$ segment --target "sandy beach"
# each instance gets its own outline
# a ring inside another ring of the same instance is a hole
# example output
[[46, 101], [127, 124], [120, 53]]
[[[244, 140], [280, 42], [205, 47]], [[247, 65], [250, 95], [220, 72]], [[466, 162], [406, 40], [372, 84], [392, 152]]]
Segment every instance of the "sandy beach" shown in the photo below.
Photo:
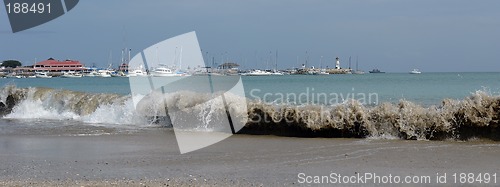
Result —
[[[436, 185], [436, 175], [446, 173], [448, 179], [445, 186], [456, 186], [451, 176], [454, 173], [500, 173], [498, 158], [500, 143], [477, 140], [465, 142], [449, 141], [414, 141], [392, 140], [314, 138], [300, 138], [268, 136], [237, 135], [204, 149], [181, 155], [178, 150], [173, 131], [169, 129], [155, 129], [123, 134], [78, 136], [44, 135], [0, 135], [0, 185], [5, 186], [125, 186], [201, 185], [212, 186], [261, 186], [316, 185], [315, 181], [306, 180], [306, 176], [352, 175], [370, 173], [382, 176], [431, 176], [431, 184], [413, 184], [411, 186]], [[360, 185], [366, 186], [375, 185], [369, 182]], [[333, 185], [322, 183], [319, 185]]]

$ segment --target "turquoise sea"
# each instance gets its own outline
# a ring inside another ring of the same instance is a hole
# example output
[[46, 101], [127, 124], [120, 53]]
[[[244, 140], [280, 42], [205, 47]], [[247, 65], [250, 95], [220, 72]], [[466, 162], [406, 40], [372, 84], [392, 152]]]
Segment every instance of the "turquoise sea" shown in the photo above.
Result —
[[[298, 94], [307, 92], [309, 90], [310, 95], [322, 93], [342, 95], [347, 96], [347, 94], [365, 94], [374, 93], [378, 94], [379, 102], [397, 102], [402, 99], [426, 105], [439, 104], [444, 98], [457, 99], [462, 99], [478, 91], [485, 91], [496, 96], [500, 91], [500, 73], [424, 73], [419, 75], [415, 75], [406, 73], [386, 73], [382, 74], [374, 74], [354, 75], [350, 74], [342, 75], [322, 75], [312, 76], [302, 75], [268, 76], [241, 76], [247, 97], [256, 98], [251, 95], [264, 99], [264, 94], [271, 93], [273, 94], [265, 98], [270, 102], [280, 97], [275, 93], [294, 93]], [[130, 94], [129, 79], [124, 77], [109, 78], [83, 77], [83, 78], [22, 79], [0, 79], [0, 86], [13, 85], [19, 88], [36, 87], [41, 87], [93, 93], [114, 93], [124, 95]], [[250, 94], [253, 89], [253, 94]]]

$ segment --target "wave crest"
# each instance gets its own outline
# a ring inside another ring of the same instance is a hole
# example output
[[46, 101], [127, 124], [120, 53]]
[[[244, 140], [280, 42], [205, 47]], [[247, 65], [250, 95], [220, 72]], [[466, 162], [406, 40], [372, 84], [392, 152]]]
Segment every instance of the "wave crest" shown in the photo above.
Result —
[[348, 101], [343, 104], [336, 106], [308, 105], [309, 106], [269, 105], [256, 102], [249, 104], [249, 120], [242, 133], [259, 134], [269, 134], [306, 137], [354, 137], [358, 138], [373, 137], [398, 137], [404, 139], [440, 140], [449, 138], [464, 139], [475, 137], [488, 138], [496, 140], [500, 139], [499, 119], [500, 115], [500, 97], [491, 95], [480, 90], [463, 100], [445, 99], [440, 106], [425, 107], [403, 99], [397, 104], [385, 103], [371, 107], [362, 105], [355, 100]]
[[[499, 125], [500, 111], [500, 96], [494, 96], [483, 91], [479, 91], [462, 100], [444, 99], [440, 105], [426, 107], [403, 99], [397, 103], [385, 103], [375, 106], [365, 106], [355, 100], [351, 100], [337, 106], [313, 105], [296, 106], [292, 105], [275, 105], [267, 104], [256, 101], [247, 102], [247, 106], [239, 106], [235, 104], [238, 99], [247, 99], [233, 95], [228, 95], [228, 109], [231, 113], [248, 114], [248, 120], [243, 128], [239, 133], [252, 134], [269, 134], [287, 136], [312, 137], [333, 137], [356, 138], [398, 137], [402, 139], [421, 140], [441, 140], [450, 138], [464, 140], [472, 138], [487, 138], [500, 141], [500, 129]], [[135, 96], [142, 98], [135, 109], [132, 97], [113, 94], [94, 94], [45, 88], [17, 88], [13, 86], [8, 86], [0, 89], [0, 114], [6, 118], [22, 119], [31, 118], [75, 120], [89, 123], [150, 125], [154, 123], [170, 127], [170, 117], [176, 117], [187, 123], [194, 119], [203, 121], [204, 125], [196, 128], [196, 130], [205, 129], [209, 130], [216, 125], [225, 115], [224, 107], [218, 106], [216, 102], [209, 102], [213, 95], [193, 92], [182, 91], [166, 94], [142, 96]], [[165, 115], [167, 110], [180, 115], [176, 116]]]

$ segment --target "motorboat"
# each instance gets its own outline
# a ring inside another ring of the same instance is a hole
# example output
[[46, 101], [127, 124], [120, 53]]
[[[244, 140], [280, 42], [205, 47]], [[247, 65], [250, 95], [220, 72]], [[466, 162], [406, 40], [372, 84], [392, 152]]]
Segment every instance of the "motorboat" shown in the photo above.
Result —
[[284, 73], [277, 71], [273, 72], [271, 72], [271, 75], [277, 76], [281, 76], [285, 74]]
[[94, 70], [92, 71], [91, 71], [87, 73], [83, 74], [83, 76], [88, 77], [96, 77], [98, 73], [98, 72]]
[[148, 76], [146, 75], [148, 74], [143, 71], [139, 69], [135, 69], [137, 70], [129, 71], [128, 75], [129, 77], [144, 76]]
[[165, 77], [178, 76], [180, 76], [171, 70], [173, 69], [162, 67], [158, 67], [160, 68], [156, 68], [153, 72], [152, 75], [155, 77]]
[[421, 74], [421, 72], [417, 69], [414, 69], [408, 73], [412, 74]]
[[325, 71], [327, 70], [322, 70], [320, 71], [319, 71], [318, 75], [331, 75], [327, 72]]
[[257, 69], [245, 74], [245, 75], [250, 76], [268, 76], [273, 74], [270, 72], [264, 71]]
[[111, 72], [108, 70], [98, 70], [97, 75], [95, 76], [99, 77], [103, 77], [106, 78], [111, 77]]
[[121, 72], [111, 72], [110, 76], [111, 74], [111, 77], [126, 77], [126, 76], [123, 72], [119, 71]]
[[65, 72], [59, 77], [64, 78], [79, 78], [83, 77], [83, 75], [79, 73], [73, 72]]
[[24, 78], [20, 75], [15, 74], [17, 73], [13, 73], [8, 75], [7, 74], [6, 78], [19, 78], [17, 79]]
[[35, 76], [37, 77], [35, 78], [51, 78], [53, 77], [47, 74], [49, 73], [45, 72], [37, 72]]

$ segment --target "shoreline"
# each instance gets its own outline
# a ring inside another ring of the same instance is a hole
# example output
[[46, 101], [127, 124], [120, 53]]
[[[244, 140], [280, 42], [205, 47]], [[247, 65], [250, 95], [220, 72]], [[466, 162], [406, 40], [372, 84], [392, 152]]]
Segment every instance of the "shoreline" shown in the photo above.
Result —
[[500, 153], [500, 143], [486, 140], [476, 140], [464, 142], [454, 141], [419, 141], [397, 140], [347, 139], [337, 138], [299, 138], [262, 135], [235, 135], [215, 145], [187, 154], [180, 155], [172, 130], [156, 129], [124, 134], [117, 134], [93, 136], [12, 135], [1, 135], [0, 140], [0, 162], [3, 163], [0, 169], [0, 185], [13, 186], [39, 185], [44, 186], [64, 185], [119, 186], [207, 185], [240, 186], [263, 185], [298, 185], [298, 173], [310, 175], [327, 175], [333, 172], [344, 175], [372, 172], [381, 175], [428, 175], [433, 176], [437, 173], [454, 173], [458, 172], [477, 173], [500, 173], [500, 169], [497, 164]]

